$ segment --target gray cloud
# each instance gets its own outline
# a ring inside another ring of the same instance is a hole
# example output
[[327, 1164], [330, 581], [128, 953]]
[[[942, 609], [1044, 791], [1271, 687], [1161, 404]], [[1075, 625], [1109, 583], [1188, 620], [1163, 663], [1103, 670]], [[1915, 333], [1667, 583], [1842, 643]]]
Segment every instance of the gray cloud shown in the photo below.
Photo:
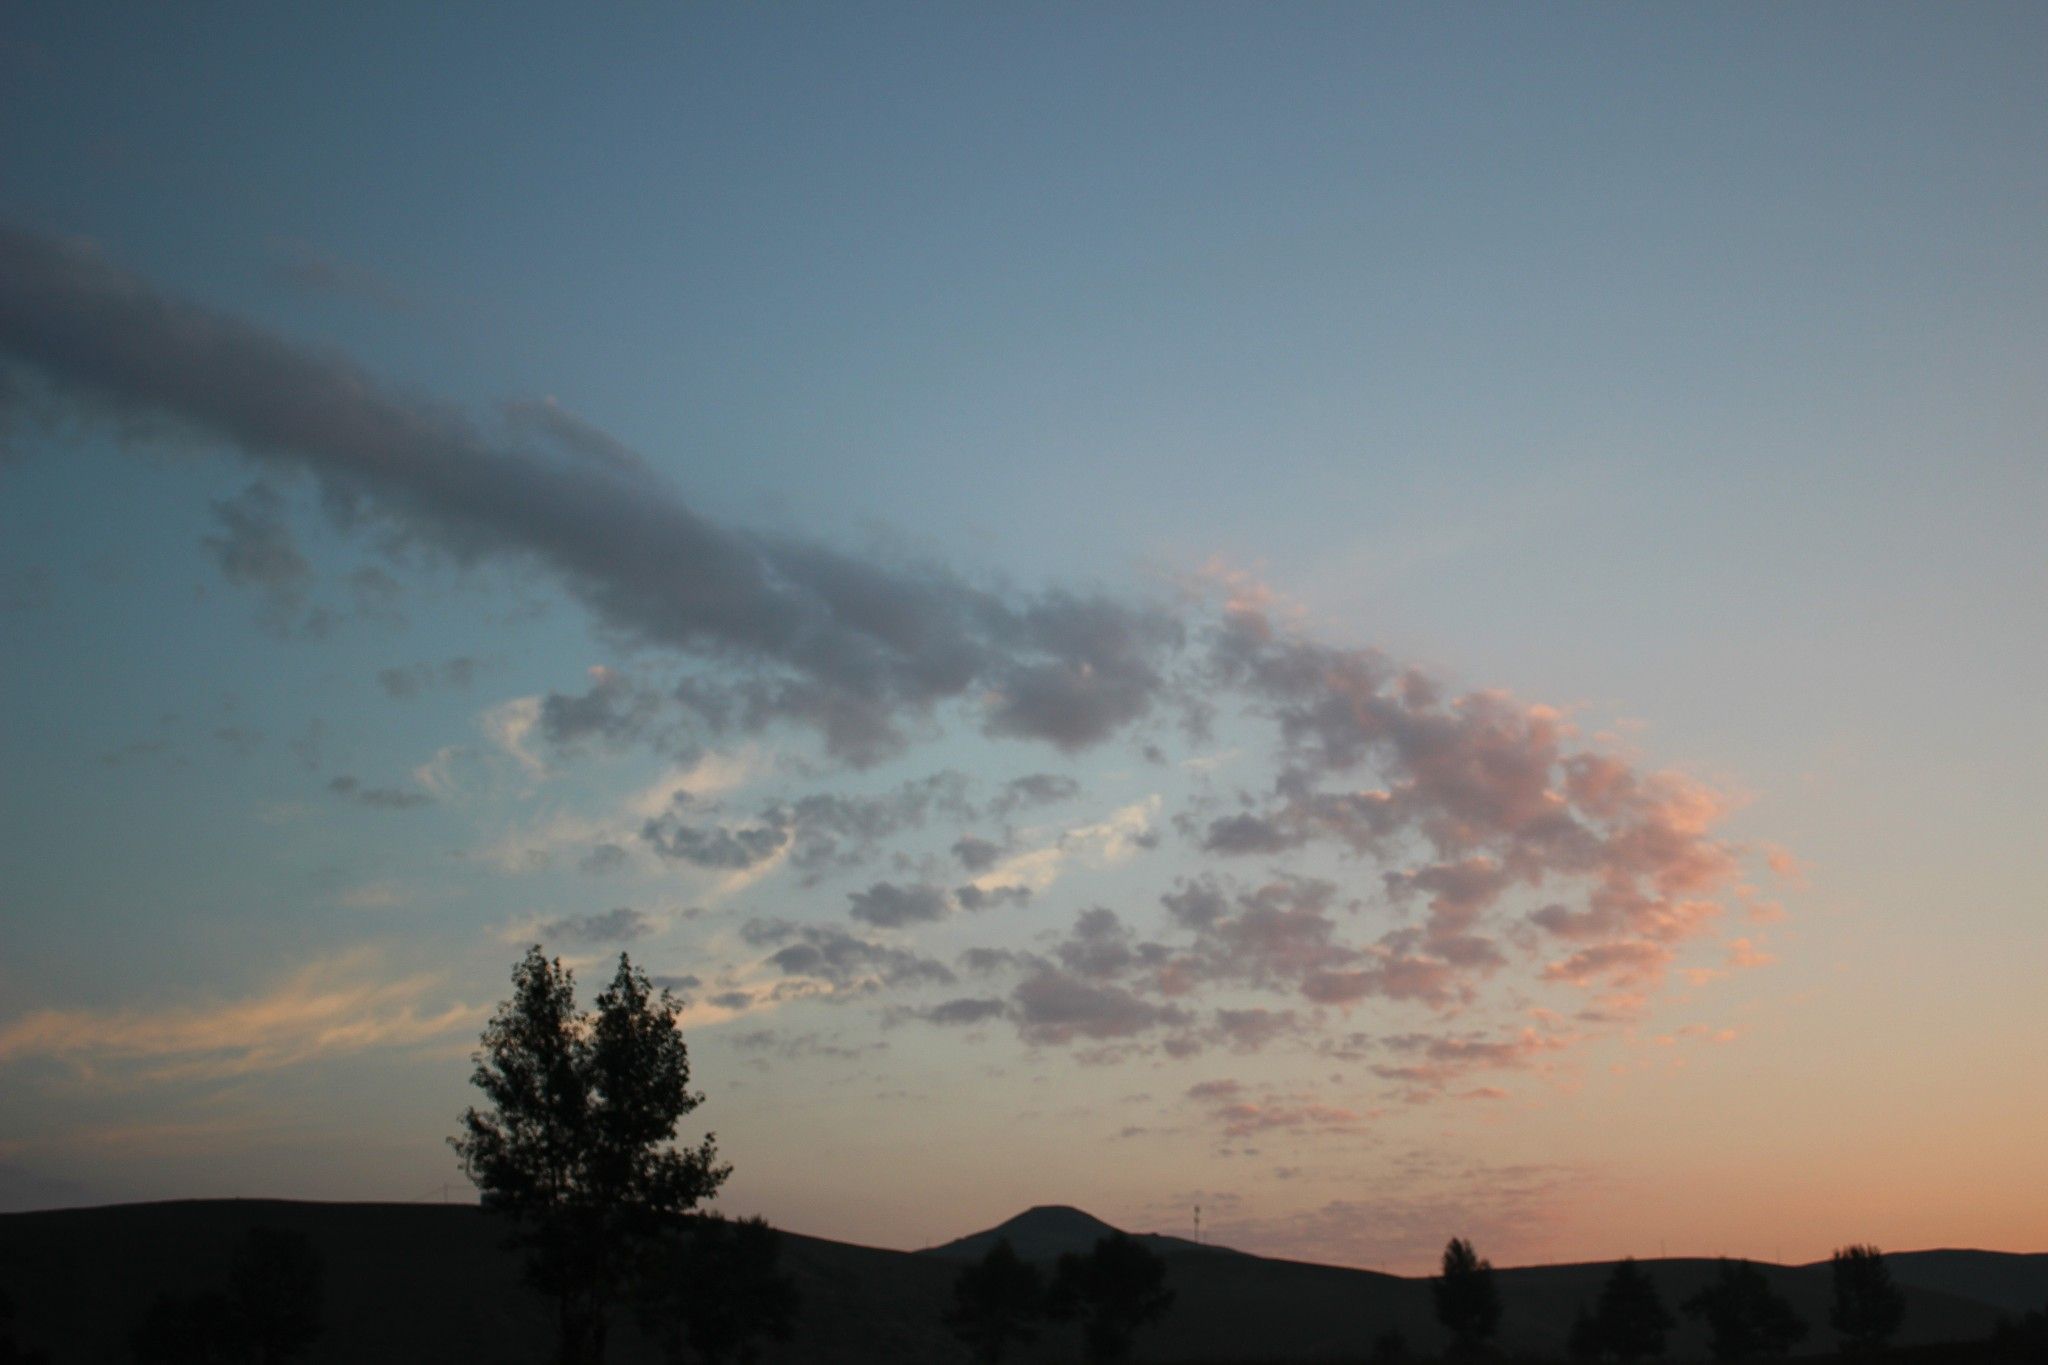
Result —
[[597, 943], [627, 942], [650, 935], [658, 927], [654, 921], [639, 911], [629, 907], [618, 907], [608, 911], [567, 917], [542, 923], [536, 931], [543, 940], [564, 940]]
[[327, 785], [330, 792], [369, 807], [391, 810], [415, 809], [433, 804], [433, 797], [424, 791], [384, 787], [366, 787], [353, 775], [341, 775], [330, 780]]
[[902, 949], [869, 941], [832, 926], [803, 925], [783, 920], [751, 920], [741, 928], [742, 941], [756, 948], [782, 945], [765, 960], [786, 976], [802, 976], [825, 982], [837, 992], [870, 990], [877, 986], [897, 987], [924, 984], [950, 984], [956, 980], [954, 973], [939, 962]]
[[544, 740], [556, 748], [569, 748], [592, 738], [614, 746], [644, 737], [658, 718], [662, 700], [614, 670], [603, 667], [590, 669], [590, 687], [581, 695], [550, 692], [542, 698], [536, 727]]
[[943, 1026], [967, 1026], [1002, 1017], [1008, 1009], [1001, 999], [964, 997], [955, 999], [933, 1006], [902, 1011], [904, 1016]]
[[477, 666], [474, 660], [463, 655], [436, 664], [423, 662], [380, 670], [377, 676], [379, 684], [392, 699], [404, 700], [415, 698], [436, 685], [466, 690], [473, 681]]
[[856, 796], [821, 793], [767, 805], [747, 824], [690, 823], [687, 818], [698, 803], [686, 793], [679, 793], [672, 808], [646, 823], [641, 836], [662, 856], [710, 868], [743, 870], [789, 849], [789, 864], [809, 887], [831, 874], [859, 868], [877, 857], [886, 839], [924, 827], [934, 816], [973, 817], [973, 807], [964, 799], [968, 781], [960, 772], [944, 771], [906, 782], [881, 794]]
[[226, 578], [235, 584], [255, 587], [293, 607], [302, 599], [312, 571], [285, 519], [286, 501], [272, 486], [259, 480], [250, 484], [235, 496], [211, 502], [212, 513], [220, 532], [203, 540]]
[[1030, 887], [1022, 885], [1002, 885], [986, 888], [967, 883], [955, 889], [954, 898], [962, 909], [972, 912], [1001, 907], [1007, 905], [1022, 906], [1031, 900], [1032, 892]]
[[584, 457], [565, 462], [488, 435], [452, 409], [398, 394], [344, 359], [307, 349], [228, 314], [161, 293], [83, 247], [8, 229], [0, 232], [0, 349], [72, 395], [116, 414], [164, 416], [230, 442], [267, 468], [306, 471], [321, 481], [329, 508], [464, 560], [503, 555], [546, 565], [611, 628], [624, 635], [749, 668], [760, 715], [798, 718], [820, 728], [830, 751], [851, 762], [873, 762], [903, 747], [903, 722], [970, 694], [984, 698], [982, 722], [988, 733], [1042, 740], [1070, 750], [1098, 741], [1147, 712], [1165, 689], [1163, 667], [1183, 638], [1179, 621], [1162, 610], [1058, 591], [1020, 600], [981, 588], [933, 565], [887, 565], [803, 541], [736, 531], [702, 516], [662, 486]]
[[502, 405], [503, 412], [515, 426], [543, 435], [565, 452], [581, 457], [611, 471], [653, 481], [654, 473], [641, 456], [609, 433], [564, 408], [551, 396], [533, 400], [512, 400]]
[[591, 847], [577, 863], [578, 871], [593, 875], [603, 875], [621, 871], [630, 865], [630, 856], [625, 848], [616, 843], [604, 842]]
[[972, 835], [964, 835], [953, 844], [951, 850], [966, 870], [972, 873], [979, 873], [987, 870], [995, 864], [1004, 852], [1004, 847], [992, 841]]
[[1072, 799], [1080, 794], [1080, 784], [1071, 777], [1045, 773], [1034, 773], [1009, 781], [990, 804], [990, 811], [999, 818], [1006, 818], [1020, 809]]
[[927, 884], [903, 886], [887, 882], [877, 882], [866, 890], [849, 894], [851, 917], [877, 927], [892, 928], [944, 919], [950, 907], [949, 895], [943, 888]]
[[1090, 981], [1050, 966], [1034, 972], [1017, 986], [1011, 997], [1012, 1013], [1022, 1037], [1033, 1044], [1062, 1044], [1084, 1039], [1097, 1041], [1126, 1038], [1161, 1026], [1187, 1023], [1188, 1015], [1178, 1007], [1156, 1005], [1119, 986]]

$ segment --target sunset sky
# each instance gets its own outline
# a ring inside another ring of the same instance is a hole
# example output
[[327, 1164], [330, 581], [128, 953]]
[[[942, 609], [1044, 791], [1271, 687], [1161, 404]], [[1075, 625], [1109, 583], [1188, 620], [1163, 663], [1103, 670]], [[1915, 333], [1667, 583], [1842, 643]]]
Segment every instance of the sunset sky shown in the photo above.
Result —
[[471, 1197], [445, 1139], [470, 1100], [468, 1053], [526, 944], [546, 944], [593, 993], [621, 949], [680, 994], [705, 1127], [737, 1169], [719, 1203], [811, 1235], [914, 1248], [1053, 1202], [1144, 1227], [1291, 1257], [1419, 1272], [1454, 1232], [1500, 1263], [1679, 1253], [1810, 1260], [1845, 1242], [2048, 1251], [2048, 382], [2048, 8], [2016, 6], [648, 6], [599, 18], [563, 6], [85, 6], [0, 7], [0, 1208], [214, 1195], [397, 1200]]

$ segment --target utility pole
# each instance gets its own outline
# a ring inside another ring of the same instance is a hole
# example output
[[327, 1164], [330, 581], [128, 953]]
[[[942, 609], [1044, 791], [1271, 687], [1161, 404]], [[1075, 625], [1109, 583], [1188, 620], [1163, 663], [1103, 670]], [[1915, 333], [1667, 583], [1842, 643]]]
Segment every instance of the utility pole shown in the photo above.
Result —
[[1193, 1213], [1195, 1240], [1198, 1245], [1202, 1244], [1201, 1221], [1201, 1205], [1195, 1204]]

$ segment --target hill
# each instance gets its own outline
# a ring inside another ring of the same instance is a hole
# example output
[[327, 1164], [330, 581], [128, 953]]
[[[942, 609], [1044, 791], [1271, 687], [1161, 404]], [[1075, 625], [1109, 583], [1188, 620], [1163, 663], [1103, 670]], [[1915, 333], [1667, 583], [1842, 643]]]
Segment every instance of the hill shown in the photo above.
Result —
[[[283, 1228], [304, 1234], [326, 1260], [326, 1332], [306, 1358], [307, 1365], [507, 1364], [545, 1360], [553, 1324], [548, 1305], [522, 1288], [517, 1261], [500, 1248], [503, 1226], [473, 1206], [326, 1204], [251, 1200], [178, 1202], [0, 1215], [0, 1283], [18, 1306], [18, 1336], [48, 1352], [51, 1365], [125, 1361], [129, 1328], [156, 1294], [219, 1286], [236, 1243], [253, 1225]], [[1165, 1321], [1140, 1339], [1140, 1359], [1197, 1362], [1363, 1359], [1380, 1333], [1398, 1329], [1418, 1353], [1441, 1346], [1425, 1280], [1261, 1257], [1159, 1238], [1178, 1303]], [[795, 1340], [764, 1354], [765, 1362], [953, 1364], [966, 1357], [940, 1326], [954, 1279], [975, 1240], [1013, 1233], [1053, 1255], [1110, 1229], [1079, 1209], [1035, 1209], [994, 1229], [921, 1253], [872, 1249], [785, 1232], [784, 1260], [804, 1299]], [[1890, 1257], [1909, 1297], [1903, 1341], [1934, 1342], [1983, 1338], [2008, 1297], [2027, 1294], [2048, 1258], [1933, 1251]], [[1609, 1266], [1588, 1264], [1502, 1269], [1503, 1345], [1518, 1351], [1557, 1353], [1579, 1302], [1592, 1300]], [[1823, 1264], [1764, 1270], [1814, 1327], [1813, 1347], [1825, 1348], [1829, 1272]], [[1644, 1263], [1667, 1303], [1674, 1305], [1713, 1275], [1712, 1260], [1674, 1259]], [[611, 1358], [620, 1365], [650, 1365], [655, 1358], [627, 1321], [616, 1327]], [[1050, 1332], [1020, 1361], [1049, 1362], [1077, 1356], [1071, 1329]], [[1703, 1344], [1689, 1331], [1673, 1338], [1673, 1357], [1698, 1356]]]
[[[1036, 1206], [992, 1228], [922, 1251], [920, 1255], [955, 1261], [980, 1260], [998, 1241], [1007, 1239], [1018, 1256], [1031, 1261], [1050, 1261], [1067, 1252], [1087, 1253], [1098, 1240], [1119, 1231], [1111, 1225], [1079, 1209], [1062, 1205]], [[1226, 1248], [1209, 1246], [1187, 1239], [1156, 1233], [1128, 1234], [1158, 1254], [1197, 1253], [1241, 1254]]]

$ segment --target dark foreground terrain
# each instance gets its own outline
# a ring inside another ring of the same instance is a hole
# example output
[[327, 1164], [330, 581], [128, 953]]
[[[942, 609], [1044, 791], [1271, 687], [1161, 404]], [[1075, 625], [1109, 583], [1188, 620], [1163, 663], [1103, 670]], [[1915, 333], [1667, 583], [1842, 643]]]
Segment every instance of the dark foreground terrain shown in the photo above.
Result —
[[[325, 1259], [325, 1329], [305, 1361], [399, 1365], [504, 1365], [546, 1361], [554, 1322], [548, 1305], [522, 1289], [517, 1261], [499, 1247], [503, 1228], [475, 1207], [244, 1201], [190, 1201], [0, 1215], [0, 1286], [17, 1305], [16, 1335], [58, 1365], [125, 1361], [130, 1328], [158, 1293], [198, 1291], [221, 1283], [234, 1248], [251, 1226], [301, 1232]], [[1398, 1329], [1416, 1355], [1435, 1355], [1443, 1346], [1425, 1280], [1265, 1258], [1156, 1237], [1179, 1299], [1164, 1321], [1138, 1339], [1138, 1360], [1191, 1362], [1365, 1360], [1381, 1334]], [[921, 1253], [889, 1252], [785, 1233], [782, 1257], [803, 1298], [795, 1339], [763, 1353], [770, 1362], [954, 1362], [968, 1359], [940, 1324], [956, 1274], [1002, 1232], [1028, 1257], [1085, 1249], [1108, 1227], [1074, 1209], [1037, 1209], [988, 1232]], [[1907, 1312], [1891, 1365], [1955, 1365], [1990, 1357], [1980, 1349], [1942, 1350], [1940, 1344], [1984, 1340], [2000, 1316], [2048, 1306], [2048, 1256], [1933, 1250], [1888, 1256], [1894, 1277], [1907, 1291]], [[1510, 1355], [1558, 1358], [1575, 1311], [1597, 1295], [1607, 1264], [1502, 1269], [1502, 1350]], [[1810, 1350], [1830, 1351], [1828, 1265], [1764, 1268], [1772, 1284], [1811, 1325]], [[1675, 1305], [1708, 1282], [1713, 1260], [1669, 1259], [1644, 1263], [1667, 1305]], [[1076, 1336], [1057, 1329], [1013, 1359], [1054, 1362], [1078, 1356]], [[615, 1329], [611, 1359], [626, 1365], [655, 1360], [626, 1320]], [[1704, 1356], [1704, 1341], [1688, 1320], [1670, 1342], [1673, 1359]]]

